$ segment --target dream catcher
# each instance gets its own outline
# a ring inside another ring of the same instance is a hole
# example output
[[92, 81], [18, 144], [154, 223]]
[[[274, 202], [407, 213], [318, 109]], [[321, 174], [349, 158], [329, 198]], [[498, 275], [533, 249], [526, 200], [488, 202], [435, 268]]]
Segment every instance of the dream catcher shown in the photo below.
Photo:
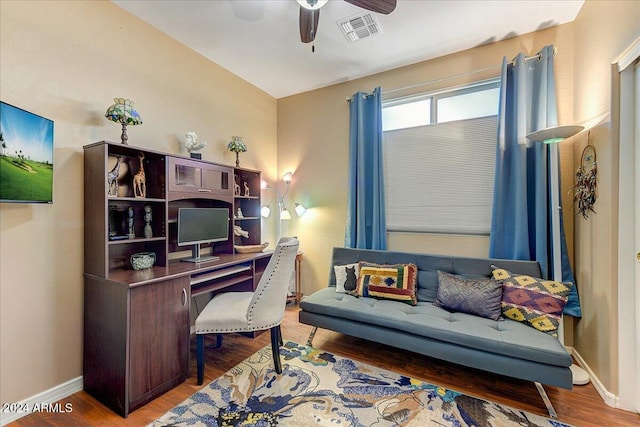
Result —
[[576, 185], [574, 188], [574, 201], [578, 206], [578, 212], [582, 215], [584, 219], [587, 219], [590, 212], [596, 213], [593, 207], [597, 198], [597, 165], [595, 148], [589, 142], [582, 152], [581, 163], [576, 173]]

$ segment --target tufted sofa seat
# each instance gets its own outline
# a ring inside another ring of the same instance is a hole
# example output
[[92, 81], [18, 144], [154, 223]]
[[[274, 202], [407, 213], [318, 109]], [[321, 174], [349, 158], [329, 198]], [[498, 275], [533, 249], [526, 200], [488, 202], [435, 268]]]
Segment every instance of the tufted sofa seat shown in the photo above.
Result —
[[[437, 275], [438, 270], [473, 278], [490, 277], [492, 264], [516, 273], [540, 277], [540, 269], [537, 262], [470, 258], [383, 251], [376, 251], [342, 248], [334, 248], [328, 287], [320, 290], [303, 299], [300, 305], [299, 319], [302, 323], [378, 342], [433, 357], [503, 375], [565, 388], [572, 389], [571, 357], [557, 338], [510, 319], [493, 320], [464, 313], [452, 313], [432, 304], [436, 297], [438, 284]], [[335, 292], [335, 276], [333, 266], [353, 263], [363, 261], [384, 264], [415, 263], [418, 268], [418, 304], [413, 306], [397, 301], [354, 296]]]

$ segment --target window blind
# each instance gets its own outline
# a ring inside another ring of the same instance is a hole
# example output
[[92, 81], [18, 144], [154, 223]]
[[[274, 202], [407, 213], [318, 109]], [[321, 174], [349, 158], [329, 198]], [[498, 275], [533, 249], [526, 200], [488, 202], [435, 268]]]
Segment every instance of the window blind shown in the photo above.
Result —
[[484, 117], [389, 131], [384, 132], [385, 187], [387, 203], [387, 231], [399, 231], [488, 235], [490, 230], [497, 131], [497, 116]]

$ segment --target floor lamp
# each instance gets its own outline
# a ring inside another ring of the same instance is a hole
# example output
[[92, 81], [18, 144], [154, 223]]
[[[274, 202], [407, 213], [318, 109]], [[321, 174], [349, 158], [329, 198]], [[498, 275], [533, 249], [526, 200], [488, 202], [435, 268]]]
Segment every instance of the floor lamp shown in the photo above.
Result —
[[[284, 193], [281, 195], [277, 187], [273, 189], [275, 192], [275, 199], [277, 206], [276, 231], [277, 236], [276, 240], [279, 241], [281, 234], [281, 224], [282, 220], [291, 220], [291, 214], [285, 205], [286, 195], [288, 194], [293, 175], [293, 172], [288, 172], [283, 175], [282, 179], [286, 186]], [[271, 210], [270, 208], [271, 202], [261, 208], [261, 216], [267, 219], [270, 215]], [[295, 204], [295, 211], [298, 216], [302, 216], [306, 210], [304, 206], [290, 199]], [[265, 189], [272, 189], [265, 184], [262, 188]]]
[[[560, 218], [561, 212], [559, 180], [559, 153], [557, 147], [553, 147], [550, 151], [551, 187], [551, 203], [554, 208], [552, 211], [552, 224], [553, 240], [552, 244], [553, 256], [552, 280], [562, 281], [562, 262], [561, 253]], [[548, 144], [555, 144], [573, 136], [584, 129], [584, 126], [574, 125], [566, 125], [547, 128], [531, 133], [526, 136], [530, 141], [539, 141]], [[572, 372], [573, 384], [578, 385], [582, 385], [586, 384], [590, 381], [588, 373], [579, 366], [572, 364], [570, 368]], [[559, 339], [564, 345], [564, 331], [563, 322], [560, 322], [559, 333]]]

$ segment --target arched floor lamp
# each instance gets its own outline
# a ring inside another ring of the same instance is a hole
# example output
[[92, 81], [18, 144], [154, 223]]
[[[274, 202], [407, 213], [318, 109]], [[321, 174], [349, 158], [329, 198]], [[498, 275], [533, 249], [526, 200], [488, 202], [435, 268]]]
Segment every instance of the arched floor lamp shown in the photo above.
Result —
[[[552, 209], [552, 229], [554, 238], [552, 243], [553, 253], [553, 280], [562, 281], [562, 268], [561, 253], [560, 230], [560, 217], [561, 213], [559, 179], [559, 154], [557, 149], [551, 149], [550, 154], [551, 180], [551, 204], [557, 209]], [[579, 125], [565, 125], [552, 127], [539, 130], [526, 135], [527, 139], [550, 144], [558, 143], [577, 134], [585, 128]], [[590, 380], [588, 373], [582, 368], [573, 363], [570, 368], [572, 372], [573, 384], [578, 385], [588, 384]], [[562, 321], [559, 328], [559, 339], [564, 345], [564, 329]]]

